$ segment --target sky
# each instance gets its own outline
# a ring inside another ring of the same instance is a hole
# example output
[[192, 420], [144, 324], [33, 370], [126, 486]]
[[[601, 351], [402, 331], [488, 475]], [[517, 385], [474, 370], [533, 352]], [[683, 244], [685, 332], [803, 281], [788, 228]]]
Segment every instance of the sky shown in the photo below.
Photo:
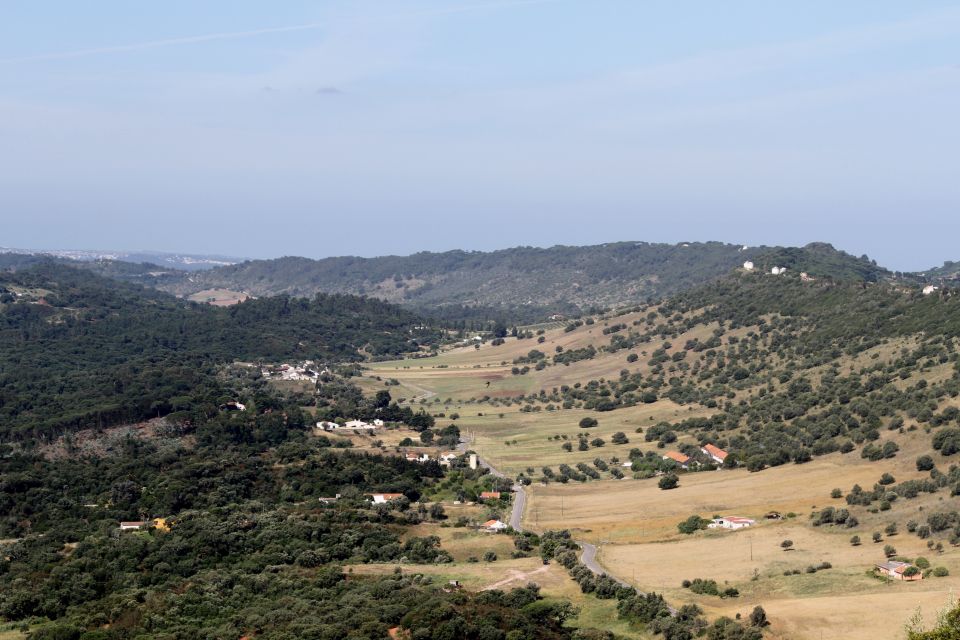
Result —
[[626, 240], [661, 242], [719, 240], [743, 244], [794, 245], [823, 240], [896, 270], [921, 270], [960, 256], [960, 7], [955, 2], [863, 0], [746, 1], [552, 0], [166, 1], [162, 2], [6, 0], [0, 6], [0, 246], [58, 249], [143, 249], [256, 257], [407, 254], [415, 251], [589, 244]]

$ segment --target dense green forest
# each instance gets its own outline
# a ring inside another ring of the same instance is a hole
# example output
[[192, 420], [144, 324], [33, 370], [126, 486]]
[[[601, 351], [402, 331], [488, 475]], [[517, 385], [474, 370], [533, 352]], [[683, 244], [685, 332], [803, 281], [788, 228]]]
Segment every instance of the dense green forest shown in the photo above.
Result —
[[345, 295], [319, 294], [310, 299], [283, 296], [249, 301], [226, 309], [185, 302], [160, 292], [110, 280], [87, 271], [51, 262], [41, 262], [28, 268], [0, 273], [0, 437], [46, 437], [81, 428], [98, 428], [201, 407], [213, 413], [224, 394], [217, 376], [221, 364], [236, 361], [310, 359], [322, 362], [361, 360], [361, 350], [374, 356], [400, 354], [434, 342], [439, 334], [423, 327], [423, 319], [386, 302]]
[[[179, 639], [254, 636], [263, 638], [384, 639], [389, 628], [400, 626], [422, 639], [472, 638], [482, 640], [570, 638], [571, 631], [560, 626], [570, 612], [569, 604], [544, 602], [535, 587], [476, 595], [447, 591], [416, 573], [415, 564], [448, 562], [451, 558], [434, 537], [403, 536], [406, 527], [425, 517], [407, 506], [443, 474], [439, 466], [411, 463], [401, 458], [354, 454], [325, 437], [307, 438], [307, 419], [297, 405], [260, 397], [257, 410], [219, 414], [199, 427], [192, 438], [128, 439], [106, 455], [57, 458], [5, 445], [0, 453], [0, 619], [23, 623], [37, 639], [125, 640], [129, 638]], [[388, 577], [352, 577], [349, 564], [402, 561], [405, 568]], [[363, 494], [374, 491], [399, 492], [408, 498], [391, 506], [369, 504]], [[163, 525], [149, 530], [120, 532], [118, 522], [163, 517]], [[324, 504], [318, 498], [338, 495], [336, 503]]]
[[295, 257], [252, 261], [193, 274], [189, 281], [153, 283], [180, 294], [216, 287], [246, 291], [256, 295], [312, 295], [319, 291], [370, 295], [423, 309], [462, 305], [486, 311], [488, 319], [497, 319], [497, 310], [512, 321], [530, 321], [556, 314], [570, 314], [576, 309], [616, 306], [677, 293], [720, 277], [749, 259], [766, 268], [777, 264], [806, 271], [875, 280], [891, 274], [865, 258], [856, 258], [822, 243], [799, 249], [740, 246], [716, 242], [669, 244], [621, 242], [585, 247], [558, 246], [547, 248], [522, 247], [492, 252], [457, 251], [371, 258], [342, 257], [317, 260]]

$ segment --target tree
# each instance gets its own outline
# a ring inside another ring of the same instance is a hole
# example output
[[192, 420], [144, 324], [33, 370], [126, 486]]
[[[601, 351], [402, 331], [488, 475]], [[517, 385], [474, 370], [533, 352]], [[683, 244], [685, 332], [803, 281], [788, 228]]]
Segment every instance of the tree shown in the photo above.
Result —
[[880, 532], [873, 532], [872, 537], [872, 539], [874, 543], [878, 543], [882, 540], [882, 536]]
[[792, 540], [786, 539], [779, 544], [784, 551], [791, 550], [794, 544]]
[[831, 492], [831, 498], [837, 499], [842, 497], [842, 490], [839, 488], [834, 488]]
[[624, 432], [617, 432], [612, 435], [611, 440], [614, 444], [622, 445], [623, 444], [628, 444], [629, 440]]
[[916, 459], [916, 467], [918, 471], [928, 471], [933, 469], [935, 465], [933, 460], [931, 456], [927, 455], [922, 455]]
[[706, 529], [710, 521], [697, 515], [693, 515], [684, 521], [678, 523], [677, 527], [679, 532], [685, 534], [691, 534], [699, 530]]
[[859, 536], [855, 535], [850, 538], [850, 544], [853, 546], [858, 546], [861, 544], [861, 540]]
[[572, 452], [572, 443], [570, 442], [566, 442], [562, 444], [562, 449], [563, 449], [568, 452]]
[[603, 447], [605, 443], [605, 441], [601, 438], [595, 438], [589, 442], [594, 447]]
[[897, 552], [894, 546], [888, 544], [884, 546], [884, 555], [889, 558], [895, 556]]
[[585, 417], [579, 421], [579, 428], [590, 428], [598, 426], [598, 422], [595, 418], [589, 417]]
[[752, 611], [749, 617], [750, 626], [757, 627], [763, 627], [769, 624], [765, 611], [762, 607], [758, 605]]
[[891, 523], [885, 527], [885, 534], [888, 536], [895, 536], [898, 532], [898, 528], [896, 523]]
[[659, 488], [663, 490], [668, 490], [673, 489], [679, 486], [679, 479], [678, 475], [673, 473], [669, 473], [661, 477], [658, 483]]

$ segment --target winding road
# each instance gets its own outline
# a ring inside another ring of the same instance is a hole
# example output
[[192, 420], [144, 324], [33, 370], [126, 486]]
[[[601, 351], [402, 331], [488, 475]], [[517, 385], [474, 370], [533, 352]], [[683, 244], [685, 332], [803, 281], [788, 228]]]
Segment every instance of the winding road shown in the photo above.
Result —
[[[596, 559], [598, 549], [596, 545], [582, 540], [574, 540], [582, 548], [581, 561], [587, 568], [595, 574], [608, 576], [624, 587], [635, 587], [624, 580], [610, 574], [602, 568]], [[516, 482], [512, 487], [514, 494], [513, 506], [509, 523], [512, 528], [517, 531], [522, 531], [521, 522], [527, 500], [527, 496], [524, 486]], [[478, 456], [478, 462], [479, 466], [488, 470], [491, 475], [500, 478], [508, 478], [505, 474], [492, 466], [486, 461]], [[461, 442], [457, 448], [465, 452], [470, 442]], [[667, 606], [672, 616], [677, 616], [677, 609], [669, 605]], [[637, 594], [644, 595], [639, 590]]]

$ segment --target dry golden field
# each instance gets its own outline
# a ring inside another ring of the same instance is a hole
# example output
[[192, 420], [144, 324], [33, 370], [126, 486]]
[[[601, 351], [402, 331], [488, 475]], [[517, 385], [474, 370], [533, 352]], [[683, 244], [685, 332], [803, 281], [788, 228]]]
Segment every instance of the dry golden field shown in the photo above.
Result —
[[[895, 503], [890, 511], [871, 514], [855, 509], [861, 524], [854, 529], [830, 526], [815, 528], [809, 524], [809, 513], [825, 506], [846, 506], [845, 500], [829, 498], [832, 487], [847, 490], [855, 483], [870, 488], [883, 472], [892, 472], [899, 481], [921, 476], [912, 465], [914, 451], [923, 445], [924, 433], [902, 439], [903, 452], [894, 460], [870, 462], [836, 453], [803, 465], [788, 465], [753, 474], [739, 470], [682, 475], [680, 488], [661, 492], [654, 481], [605, 481], [576, 485], [532, 486], [524, 522], [535, 529], [572, 528], [582, 539], [602, 545], [598, 561], [612, 573], [644, 590], [663, 592], [672, 603], [696, 602], [712, 617], [747, 612], [761, 603], [773, 621], [773, 637], [796, 639], [827, 637], [860, 638], [900, 638], [903, 625], [919, 605], [929, 620], [947, 603], [950, 595], [960, 589], [960, 551], [948, 546], [942, 555], [927, 549], [925, 541], [905, 531], [908, 518], [923, 521], [925, 511], [957, 508], [957, 501], [937, 494]], [[949, 578], [929, 578], [920, 583], [883, 583], [865, 573], [884, 558], [883, 545], [892, 544], [900, 555], [912, 558], [922, 556], [950, 570]], [[706, 530], [689, 536], [677, 533], [676, 524], [690, 515], [742, 515], [759, 520], [757, 526], [735, 532]], [[708, 578], [740, 589], [741, 598], [731, 599], [695, 595], [680, 586], [682, 579]], [[899, 533], [876, 544], [871, 541], [872, 531], [882, 531], [890, 522], [898, 523]], [[771, 509], [797, 515], [782, 521], [763, 521], [764, 514]], [[805, 567], [827, 561], [834, 567], [811, 575], [804, 572]], [[794, 541], [793, 551], [783, 551], [779, 544], [786, 539]], [[848, 540], [857, 533], [864, 542], [853, 547]], [[784, 570], [801, 569], [801, 575], [783, 576]]]
[[[903, 625], [919, 607], [929, 623], [960, 588], [960, 551], [948, 545], [941, 555], [927, 548], [926, 542], [905, 530], [908, 519], [923, 522], [930, 511], [960, 509], [960, 501], [945, 492], [894, 502], [890, 510], [872, 514], [862, 507], [850, 508], [861, 523], [855, 528], [810, 525], [810, 514], [827, 506], [846, 507], [846, 501], [829, 497], [835, 487], [846, 493], [855, 483], [870, 490], [885, 471], [900, 481], [928, 476], [915, 469], [916, 456], [930, 452], [930, 434], [920, 430], [900, 434], [883, 430], [880, 440], [895, 439], [902, 449], [895, 458], [870, 463], [856, 453], [827, 455], [801, 465], [790, 464], [754, 473], [743, 470], [683, 474], [678, 490], [660, 491], [655, 480], [609, 479], [580, 483], [530, 486], [523, 525], [530, 530], [571, 529], [578, 539], [600, 544], [599, 560], [611, 573], [645, 590], [663, 591], [672, 603], [696, 602], [711, 618], [748, 612], [761, 603], [773, 622], [768, 636], [788, 640], [847, 637], [856, 640], [903, 637]], [[536, 348], [552, 358], [558, 345], [567, 350], [609, 343], [610, 336], [602, 335], [603, 326], [640, 319], [645, 314], [630, 314], [563, 332], [563, 322], [546, 330], [544, 343], [508, 338], [504, 345], [454, 348], [432, 358], [373, 364], [363, 383], [367, 392], [387, 387], [395, 397], [405, 397], [435, 413], [444, 412], [437, 424], [448, 425], [452, 412], [470, 446], [498, 469], [513, 476], [531, 467], [537, 477], [542, 467], [614, 458], [625, 461], [631, 448], [660, 451], [635, 431], [662, 421], [676, 422], [689, 417], [709, 416], [714, 410], [698, 406], [680, 406], [668, 400], [602, 413], [580, 410], [521, 412], [519, 405], [502, 406], [476, 401], [487, 396], [491, 401], [596, 379], [618, 377], [621, 370], [648, 373], [647, 355], [662, 344], [655, 341], [632, 350], [641, 356], [636, 363], [626, 363], [627, 350], [519, 376], [512, 375], [513, 360]], [[915, 583], [884, 583], [867, 574], [882, 559], [885, 544], [893, 544], [900, 556], [928, 558], [932, 565], [946, 567], [951, 575]], [[676, 524], [692, 515], [744, 515], [758, 520], [756, 527], [736, 532], [704, 531], [688, 536], [677, 533]], [[842, 373], [897, 359], [902, 349], [917, 347], [917, 339], [910, 337], [884, 343], [839, 363]], [[680, 586], [682, 579], [708, 578], [738, 588], [742, 596], [730, 599], [694, 594]], [[574, 583], [552, 569], [537, 576], [544, 589], [580, 603], [586, 601]], [[467, 586], [481, 588], [493, 577], [489, 567], [462, 563], [459, 552], [456, 565], [435, 570], [470, 576]], [[671, 340], [673, 351], [690, 338], [708, 338], [714, 326], [702, 326]], [[936, 382], [952, 375], [952, 363], [923, 369], [922, 377]], [[582, 452], [576, 450], [578, 433], [605, 439], [605, 446]], [[875, 545], [870, 534], [896, 522], [900, 532]], [[596, 611], [614, 621], [616, 615], [601, 601], [585, 598], [599, 604], [585, 607], [582, 619]], [[583, 416], [597, 417], [600, 426], [585, 431], [577, 426]], [[762, 519], [769, 510], [795, 514], [781, 522]], [[631, 442], [613, 446], [610, 436], [622, 430]], [[805, 567], [829, 561], [833, 568], [806, 574]], [[816, 385], [826, 365], [806, 372]], [[902, 389], [915, 383], [916, 374], [894, 383]], [[946, 471], [952, 461], [936, 454], [937, 467]], [[573, 452], [563, 451], [558, 434], [574, 444]], [[446, 548], [477, 544], [444, 539]], [[794, 542], [793, 550], [784, 552], [779, 544], [787, 538]], [[943, 397], [940, 406], [957, 405], [958, 399]], [[735, 398], [756, 393], [756, 388], [737, 391]], [[752, 329], [746, 326], [728, 334], [741, 336]], [[400, 386], [381, 386], [390, 377], [399, 381]], [[848, 542], [855, 533], [863, 542], [857, 547]], [[798, 568], [800, 575], [782, 575]]]

